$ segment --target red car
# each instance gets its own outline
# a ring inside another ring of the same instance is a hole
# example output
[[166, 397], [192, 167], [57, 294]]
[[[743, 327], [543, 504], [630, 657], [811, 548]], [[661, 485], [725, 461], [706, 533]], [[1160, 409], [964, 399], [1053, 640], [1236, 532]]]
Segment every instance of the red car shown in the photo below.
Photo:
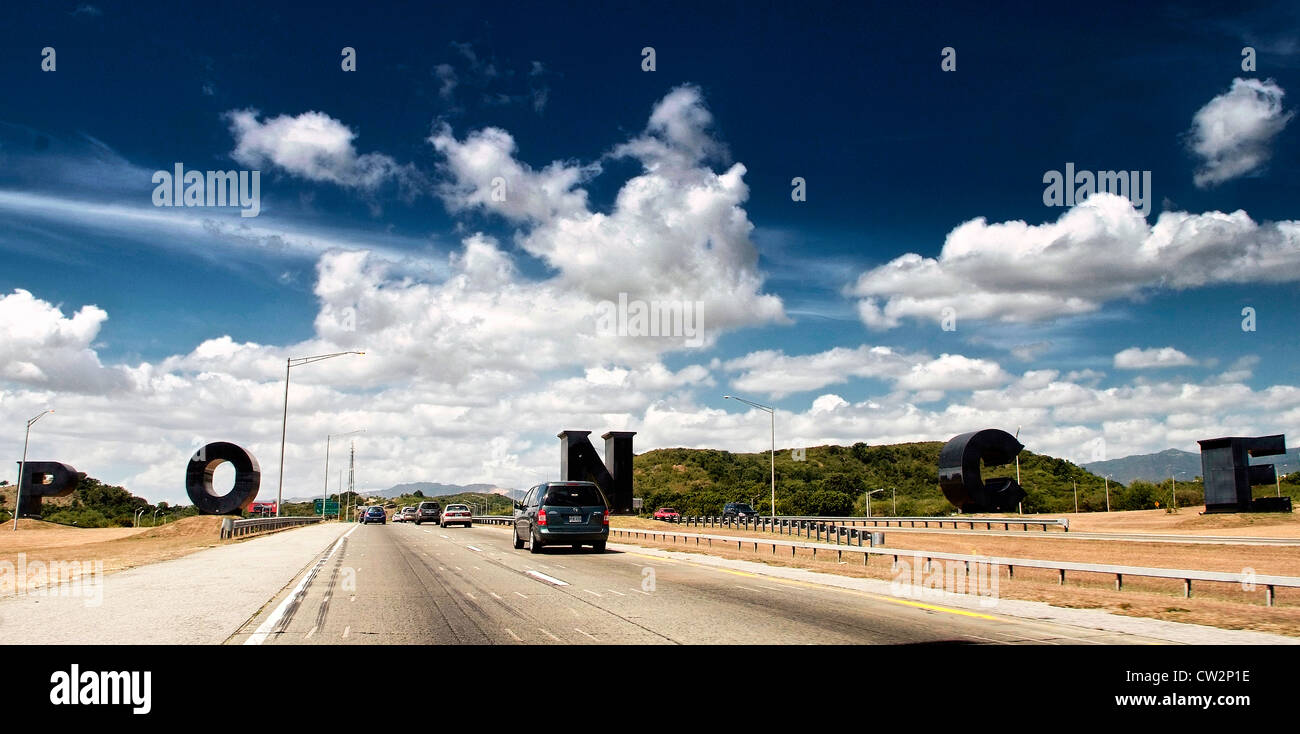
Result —
[[672, 507], [662, 507], [654, 512], [653, 517], [656, 520], [675, 522], [680, 520], [680, 513]]

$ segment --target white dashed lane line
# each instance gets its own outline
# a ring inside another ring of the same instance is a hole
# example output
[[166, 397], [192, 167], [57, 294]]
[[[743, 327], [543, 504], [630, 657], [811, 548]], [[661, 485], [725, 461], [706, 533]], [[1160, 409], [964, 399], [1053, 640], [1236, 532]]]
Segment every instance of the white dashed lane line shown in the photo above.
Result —
[[543, 573], [531, 569], [526, 571], [526, 574], [538, 579], [557, 586], [566, 586], [570, 585], [566, 582]]

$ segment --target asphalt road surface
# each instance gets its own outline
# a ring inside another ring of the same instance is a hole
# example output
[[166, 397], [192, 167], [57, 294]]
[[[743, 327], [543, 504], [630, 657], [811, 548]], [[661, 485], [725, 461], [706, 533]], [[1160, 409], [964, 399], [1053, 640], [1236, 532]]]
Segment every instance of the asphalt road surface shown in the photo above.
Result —
[[1140, 636], [921, 603], [876, 594], [754, 574], [679, 559], [673, 560], [613, 544], [604, 554], [551, 547], [539, 555], [512, 548], [509, 529], [497, 527], [449, 528], [391, 524], [356, 526], [312, 563], [308, 571], [266, 605], [226, 641], [231, 644], [392, 644], [396, 643], [587, 644], [605, 643], [708, 644], [837, 644], [979, 643], [988, 644], [1139, 644], [1160, 641]]

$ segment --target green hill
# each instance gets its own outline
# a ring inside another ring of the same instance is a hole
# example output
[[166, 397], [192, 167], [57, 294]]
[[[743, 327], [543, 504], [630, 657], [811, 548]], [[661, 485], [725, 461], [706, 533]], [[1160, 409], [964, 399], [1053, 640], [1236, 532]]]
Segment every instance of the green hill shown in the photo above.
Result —
[[[851, 447], [832, 445], [807, 448], [805, 461], [794, 461], [789, 449], [778, 449], [776, 456], [776, 514], [801, 515], [865, 515], [864, 489], [886, 489], [872, 497], [872, 515], [931, 516], [956, 512], [937, 486], [937, 464], [942, 441], [873, 446], [858, 442]], [[727, 501], [750, 501], [761, 514], [769, 511], [770, 477], [769, 452], [738, 454], [715, 449], [657, 449], [634, 457], [635, 492], [648, 512], [659, 506], [671, 506], [688, 515], [718, 514]], [[1053, 513], [1074, 512], [1074, 485], [1077, 483], [1079, 511], [1106, 510], [1105, 479], [1065, 460], [1024, 450], [1020, 456], [1021, 483], [1029, 494], [1022, 505], [1025, 513]], [[1112, 510], [1147, 509], [1169, 505], [1170, 483], [1135, 482], [1127, 486], [1111, 481], [1109, 502]], [[1178, 506], [1203, 503], [1203, 490], [1199, 480], [1178, 483]], [[1015, 475], [1015, 465], [985, 469], [984, 478]]]

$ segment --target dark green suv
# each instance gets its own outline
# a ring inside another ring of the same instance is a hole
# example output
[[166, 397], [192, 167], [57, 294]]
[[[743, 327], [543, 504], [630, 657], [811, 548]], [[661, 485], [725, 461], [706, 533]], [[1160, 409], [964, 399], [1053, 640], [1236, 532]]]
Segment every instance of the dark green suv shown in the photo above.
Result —
[[530, 489], [523, 500], [515, 503], [514, 520], [514, 549], [522, 549], [526, 541], [532, 553], [539, 553], [545, 546], [566, 545], [579, 548], [583, 545], [591, 545], [596, 552], [604, 552], [609, 532], [609, 503], [597, 485], [591, 482], [545, 482]]

